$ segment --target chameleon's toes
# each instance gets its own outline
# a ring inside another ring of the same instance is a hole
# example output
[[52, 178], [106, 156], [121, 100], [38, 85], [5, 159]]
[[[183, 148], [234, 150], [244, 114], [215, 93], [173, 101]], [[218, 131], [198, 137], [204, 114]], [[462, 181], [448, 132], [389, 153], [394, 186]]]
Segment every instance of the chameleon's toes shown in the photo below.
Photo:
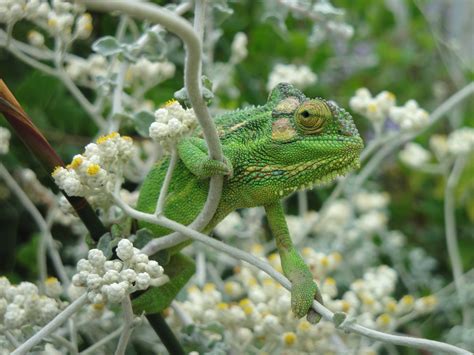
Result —
[[307, 314], [306, 318], [308, 322], [312, 324], [316, 324], [321, 320], [322, 316], [317, 312], [314, 309], [310, 308]]
[[316, 293], [318, 289], [314, 281], [310, 280], [307, 282], [297, 283], [293, 283], [291, 293], [291, 304], [292, 310], [294, 314], [297, 318], [301, 318], [305, 316], [308, 312], [311, 306]]
[[209, 177], [215, 175], [219, 175], [232, 176], [233, 172], [233, 168], [232, 165], [228, 159], [225, 159], [225, 162], [217, 160], [209, 159], [203, 162], [201, 168], [201, 177], [204, 178]]

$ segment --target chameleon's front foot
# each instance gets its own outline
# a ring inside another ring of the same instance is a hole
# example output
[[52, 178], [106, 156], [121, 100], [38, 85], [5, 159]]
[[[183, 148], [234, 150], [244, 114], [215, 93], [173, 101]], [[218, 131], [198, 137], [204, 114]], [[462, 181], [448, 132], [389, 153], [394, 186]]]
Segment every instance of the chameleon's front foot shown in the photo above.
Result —
[[289, 278], [292, 282], [291, 297], [291, 303], [292, 311], [297, 318], [301, 318], [307, 316], [308, 321], [313, 324], [317, 323], [321, 319], [320, 315], [311, 308], [314, 299], [322, 304], [322, 300], [320, 292], [309, 271], [298, 272], [296, 276]]
[[233, 172], [233, 168], [231, 163], [226, 157], [224, 162], [207, 158], [207, 159], [203, 160], [200, 165], [198, 171], [196, 175], [200, 178], [207, 178], [216, 175], [232, 176]]

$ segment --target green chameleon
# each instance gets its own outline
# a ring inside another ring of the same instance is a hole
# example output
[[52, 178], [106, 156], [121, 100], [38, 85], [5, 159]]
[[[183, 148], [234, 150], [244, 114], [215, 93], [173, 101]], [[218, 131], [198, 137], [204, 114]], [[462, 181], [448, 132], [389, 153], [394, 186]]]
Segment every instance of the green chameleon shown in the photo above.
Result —
[[[299, 318], [307, 315], [314, 298], [321, 301], [321, 296], [309, 269], [293, 245], [285, 219], [281, 200], [295, 191], [307, 189], [319, 184], [328, 182], [354, 168], [359, 167], [359, 155], [363, 147], [363, 142], [353, 122], [351, 115], [333, 102], [322, 99], [310, 99], [292, 85], [282, 83], [272, 90], [266, 105], [247, 108], [227, 113], [217, 118], [216, 123], [226, 162], [209, 159], [206, 145], [200, 132], [179, 142], [177, 149], [180, 160], [177, 164], [165, 203], [164, 216], [186, 225], [191, 223], [201, 210], [206, 200], [210, 176], [217, 174], [225, 175], [222, 195], [217, 211], [212, 219], [202, 232], [208, 234], [227, 215], [236, 209], [263, 206], [280, 255], [283, 272], [292, 283], [291, 296], [291, 305], [294, 315]], [[179, 277], [178, 269], [185, 269], [183, 256], [178, 252], [186, 243], [174, 249], [165, 269], [176, 281], [149, 291], [135, 300], [135, 311], [158, 312], [165, 309], [194, 271], [188, 267], [187, 278]], [[153, 213], [168, 164], [166, 160], [150, 171], [142, 186], [137, 207], [143, 212]], [[168, 229], [142, 222], [141, 227], [147, 227], [156, 237], [171, 233]]]

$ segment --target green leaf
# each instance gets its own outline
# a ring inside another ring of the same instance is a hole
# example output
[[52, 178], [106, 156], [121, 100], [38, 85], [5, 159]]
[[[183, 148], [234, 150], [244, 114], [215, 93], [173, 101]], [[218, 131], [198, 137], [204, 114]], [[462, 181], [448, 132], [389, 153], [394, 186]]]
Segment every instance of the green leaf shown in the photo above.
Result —
[[154, 239], [154, 235], [153, 234], [150, 230], [146, 228], [141, 228], [143, 229], [139, 229], [136, 233], [136, 237], [133, 243], [136, 248], [141, 249], [149, 242]]
[[149, 128], [151, 124], [155, 121], [155, 117], [152, 112], [147, 111], [143, 110], [135, 114], [133, 117], [134, 126], [136, 130], [141, 136], [145, 137], [149, 137]]
[[346, 320], [347, 316], [345, 313], [339, 312], [335, 312], [333, 316], [333, 321], [336, 327], [336, 328], [340, 326]]
[[117, 39], [111, 36], [106, 36], [101, 38], [100, 38], [96, 41], [93, 43], [92, 48], [94, 51], [104, 56], [108, 56], [116, 54], [121, 52], [122, 48], [121, 44], [117, 41]]
[[112, 237], [111, 233], [108, 232], [102, 236], [99, 240], [97, 244], [97, 249], [101, 250], [104, 254], [107, 259], [111, 258], [113, 254], [111, 242], [112, 242]]
[[170, 258], [170, 262], [164, 267], [164, 272], [170, 279], [170, 281], [162, 286], [151, 288], [133, 300], [132, 304], [134, 312], [137, 314], [144, 312], [148, 314], [153, 313], [157, 313], [162, 311], [169, 306], [178, 293], [186, 284], [195, 272], [195, 265], [192, 259], [180, 253], [174, 255]]

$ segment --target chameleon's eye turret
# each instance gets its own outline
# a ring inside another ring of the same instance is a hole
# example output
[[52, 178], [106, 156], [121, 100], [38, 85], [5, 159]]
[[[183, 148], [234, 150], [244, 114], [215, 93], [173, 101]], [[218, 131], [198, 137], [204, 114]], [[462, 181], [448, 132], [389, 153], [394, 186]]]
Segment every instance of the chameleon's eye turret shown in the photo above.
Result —
[[295, 111], [295, 120], [299, 128], [306, 134], [315, 134], [321, 132], [325, 123], [333, 116], [327, 104], [320, 100], [308, 100], [301, 104], [299, 108]]

